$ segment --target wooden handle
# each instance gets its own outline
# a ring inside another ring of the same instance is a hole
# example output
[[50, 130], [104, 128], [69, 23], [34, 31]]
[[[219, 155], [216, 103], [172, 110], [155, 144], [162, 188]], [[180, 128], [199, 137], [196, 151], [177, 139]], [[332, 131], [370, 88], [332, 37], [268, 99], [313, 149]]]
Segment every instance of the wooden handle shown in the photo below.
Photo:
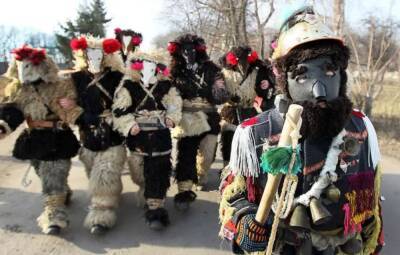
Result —
[[[257, 211], [256, 218], [255, 216], [256, 221], [264, 225], [267, 219], [276, 193], [281, 180], [282, 174], [272, 175], [268, 173], [268, 179]], [[283, 127], [279, 142], [277, 147], [285, 147], [291, 145], [291, 139], [290, 135], [293, 130], [300, 119], [303, 109], [300, 105], [293, 104], [289, 106], [289, 107]], [[295, 126], [290, 122], [290, 118], [294, 122]]]

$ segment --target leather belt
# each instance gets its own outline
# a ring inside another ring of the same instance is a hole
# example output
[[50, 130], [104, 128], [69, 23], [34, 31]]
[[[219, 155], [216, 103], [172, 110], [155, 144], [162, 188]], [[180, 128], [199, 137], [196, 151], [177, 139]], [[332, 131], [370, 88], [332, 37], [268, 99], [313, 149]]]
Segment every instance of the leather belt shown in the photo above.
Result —
[[55, 121], [39, 120], [33, 120], [29, 118], [27, 120], [27, 124], [29, 128], [33, 129], [42, 128], [51, 128], [60, 129], [64, 129], [68, 128], [68, 126], [65, 122], [59, 121], [53, 120]]

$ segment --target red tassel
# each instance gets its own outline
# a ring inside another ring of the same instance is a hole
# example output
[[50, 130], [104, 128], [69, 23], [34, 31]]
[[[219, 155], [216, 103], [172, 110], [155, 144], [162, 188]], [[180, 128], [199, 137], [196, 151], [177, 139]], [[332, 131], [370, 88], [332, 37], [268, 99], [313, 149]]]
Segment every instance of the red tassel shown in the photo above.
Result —
[[227, 63], [232, 66], [236, 66], [238, 63], [238, 59], [236, 55], [232, 52], [228, 52], [225, 58]]
[[247, 57], [247, 59], [248, 63], [252, 64], [253, 63], [258, 59], [258, 55], [256, 51], [252, 51]]
[[76, 50], [84, 50], [88, 47], [86, 39], [83, 37], [80, 38], [73, 38], [70, 43], [70, 45], [71, 49], [75, 51]]
[[256, 200], [256, 187], [255, 187], [253, 178], [249, 177], [246, 179], [247, 193], [248, 201], [252, 203], [254, 203]]

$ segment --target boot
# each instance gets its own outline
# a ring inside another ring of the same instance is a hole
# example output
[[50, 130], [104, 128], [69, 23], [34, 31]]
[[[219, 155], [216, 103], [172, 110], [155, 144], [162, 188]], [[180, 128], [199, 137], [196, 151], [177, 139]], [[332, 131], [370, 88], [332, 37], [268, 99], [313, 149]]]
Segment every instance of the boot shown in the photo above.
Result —
[[37, 222], [43, 233], [50, 235], [56, 235], [60, 234], [61, 230], [62, 229], [67, 227], [69, 222], [68, 223], [67, 215], [65, 211], [66, 194], [59, 194], [55, 195], [46, 195], [44, 205], [44, 210], [41, 215], [37, 218]]
[[168, 213], [166, 209], [164, 208], [159, 208], [155, 209], [151, 209], [147, 210], [145, 214], [146, 222], [148, 225], [150, 229], [158, 231], [162, 230], [167, 227], [170, 223]]

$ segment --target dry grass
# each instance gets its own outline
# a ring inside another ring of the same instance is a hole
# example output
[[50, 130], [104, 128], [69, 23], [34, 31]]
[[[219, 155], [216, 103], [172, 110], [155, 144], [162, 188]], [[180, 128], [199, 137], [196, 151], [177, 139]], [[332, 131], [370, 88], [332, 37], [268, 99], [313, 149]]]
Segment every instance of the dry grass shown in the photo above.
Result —
[[399, 158], [400, 158], [400, 78], [390, 78], [385, 81], [384, 88], [379, 98], [374, 102], [372, 114], [371, 118], [377, 131], [382, 152], [387, 155], [393, 156]]

